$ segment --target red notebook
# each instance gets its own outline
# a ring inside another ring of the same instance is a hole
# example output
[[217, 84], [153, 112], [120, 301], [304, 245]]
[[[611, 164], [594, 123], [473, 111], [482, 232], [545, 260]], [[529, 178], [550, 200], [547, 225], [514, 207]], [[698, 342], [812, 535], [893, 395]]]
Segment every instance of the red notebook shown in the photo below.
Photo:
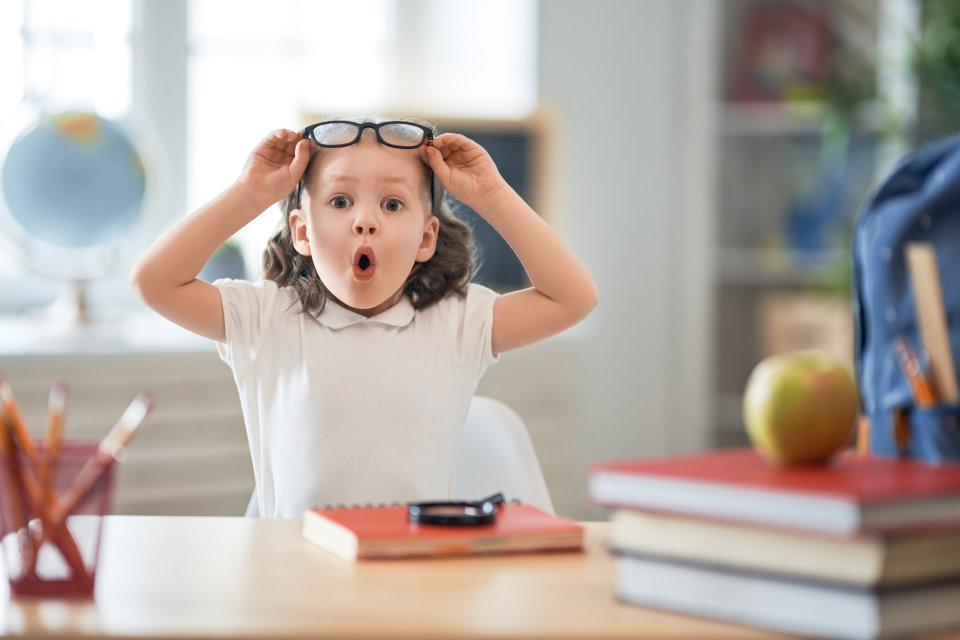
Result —
[[366, 506], [307, 510], [304, 515], [302, 534], [309, 541], [347, 560], [417, 556], [442, 556], [486, 553], [573, 550], [583, 548], [583, 527], [575, 521], [549, 514], [530, 505], [519, 503], [505, 503], [499, 508], [495, 522], [488, 525], [462, 527], [408, 523], [406, 506]]
[[664, 458], [614, 460], [594, 463], [587, 467], [590, 500], [599, 505], [693, 515], [831, 534], [846, 535], [960, 521], [960, 465], [932, 465], [912, 460], [858, 456], [852, 452], [841, 453], [829, 466], [777, 467], [764, 460], [755, 450], [747, 448]]

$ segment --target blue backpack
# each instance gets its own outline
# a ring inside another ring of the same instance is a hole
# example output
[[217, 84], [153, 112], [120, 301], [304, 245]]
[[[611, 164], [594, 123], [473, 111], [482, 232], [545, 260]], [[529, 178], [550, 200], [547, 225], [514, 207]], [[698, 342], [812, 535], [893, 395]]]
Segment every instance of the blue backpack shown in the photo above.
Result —
[[903, 253], [907, 242], [924, 242], [934, 244], [954, 363], [960, 362], [960, 135], [927, 145], [903, 159], [866, 202], [855, 228], [853, 247], [853, 274], [854, 356], [864, 416], [870, 420], [869, 433], [870, 450], [873, 455], [910, 457], [934, 463], [960, 462], [960, 406], [918, 406], [897, 355], [897, 338], [902, 338], [917, 354], [924, 354], [918, 323], [913, 289]]

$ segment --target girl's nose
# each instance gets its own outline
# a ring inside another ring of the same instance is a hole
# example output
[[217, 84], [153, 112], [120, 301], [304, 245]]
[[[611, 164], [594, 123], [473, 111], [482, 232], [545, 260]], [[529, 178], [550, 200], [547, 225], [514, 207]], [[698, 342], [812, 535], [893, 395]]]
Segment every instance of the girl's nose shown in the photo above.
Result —
[[363, 208], [360, 208], [357, 213], [354, 225], [354, 232], [359, 235], [365, 235], [363, 234], [373, 235], [378, 232], [378, 227], [375, 215], [367, 211]]

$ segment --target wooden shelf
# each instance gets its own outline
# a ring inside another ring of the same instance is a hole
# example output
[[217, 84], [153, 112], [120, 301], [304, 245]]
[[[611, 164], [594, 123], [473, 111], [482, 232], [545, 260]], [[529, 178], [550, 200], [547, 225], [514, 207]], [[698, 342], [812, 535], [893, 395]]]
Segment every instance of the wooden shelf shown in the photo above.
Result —
[[[711, 376], [714, 444], [723, 446], [747, 442], [740, 404], [743, 385], [752, 367], [769, 353], [808, 348], [822, 349], [843, 357], [852, 356], [853, 316], [849, 307], [850, 247], [832, 243], [822, 245], [831, 250], [808, 252], [790, 250], [788, 235], [807, 205], [813, 208], [820, 193], [835, 212], [818, 220], [824, 233], [843, 237], [852, 232], [858, 212], [890, 150], [890, 134], [898, 115], [910, 120], [916, 96], [905, 59], [911, 39], [917, 36], [916, 9], [902, 3], [875, 0], [853, 3], [818, 0], [809, 3], [831, 23], [834, 53], [848, 50], [874, 62], [875, 88], [842, 123], [832, 103], [822, 99], [829, 87], [821, 85], [822, 92], [784, 91], [781, 96], [809, 96], [808, 100], [743, 100], [740, 81], [761, 57], [744, 45], [754, 34], [747, 19], [757, 3], [750, 0], [722, 0], [720, 9], [716, 93], [712, 103], [714, 132], [715, 221], [711, 258], [713, 370]], [[843, 191], [823, 193], [833, 186], [825, 172], [845, 158]], [[844, 147], [836, 134], [845, 122], [850, 134]]]
[[819, 252], [775, 251], [758, 249], [726, 248], [716, 251], [715, 277], [717, 284], [726, 285], [792, 287], [817, 285], [828, 276], [830, 270], [835, 269], [847, 259], [847, 252], [839, 250]]
[[[776, 137], [796, 135], [819, 135], [828, 110], [825, 104], [820, 102], [792, 102], [788, 103], [766, 102], [740, 102], [724, 101], [719, 104], [719, 131], [721, 135], [729, 137], [746, 136], [769, 136]], [[882, 106], [879, 102], [872, 102], [862, 106], [857, 116], [857, 129], [863, 131], [879, 131], [883, 123]]]

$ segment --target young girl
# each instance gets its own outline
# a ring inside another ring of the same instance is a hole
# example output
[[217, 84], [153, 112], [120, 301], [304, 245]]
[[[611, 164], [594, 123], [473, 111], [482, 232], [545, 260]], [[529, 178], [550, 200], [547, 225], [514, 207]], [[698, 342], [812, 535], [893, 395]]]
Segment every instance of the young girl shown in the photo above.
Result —
[[[168, 230], [139, 258], [130, 275], [134, 290], [153, 310], [189, 330], [214, 340], [237, 383], [253, 461], [261, 515], [300, 518], [305, 508], [334, 503], [405, 502], [448, 498], [452, 492], [459, 432], [480, 377], [500, 353], [542, 340], [579, 322], [596, 305], [598, 292], [591, 275], [563, 241], [503, 180], [485, 149], [454, 132], [434, 137], [432, 129], [413, 122], [321, 122], [299, 133], [281, 129], [270, 134], [252, 151], [237, 181], [216, 198]], [[503, 295], [469, 282], [473, 272], [467, 228], [447, 212], [445, 192], [472, 208], [497, 230], [521, 259], [533, 287]], [[196, 276], [219, 245], [281, 198], [284, 219], [264, 254], [264, 280], [254, 283], [236, 280], [202, 281]]]

